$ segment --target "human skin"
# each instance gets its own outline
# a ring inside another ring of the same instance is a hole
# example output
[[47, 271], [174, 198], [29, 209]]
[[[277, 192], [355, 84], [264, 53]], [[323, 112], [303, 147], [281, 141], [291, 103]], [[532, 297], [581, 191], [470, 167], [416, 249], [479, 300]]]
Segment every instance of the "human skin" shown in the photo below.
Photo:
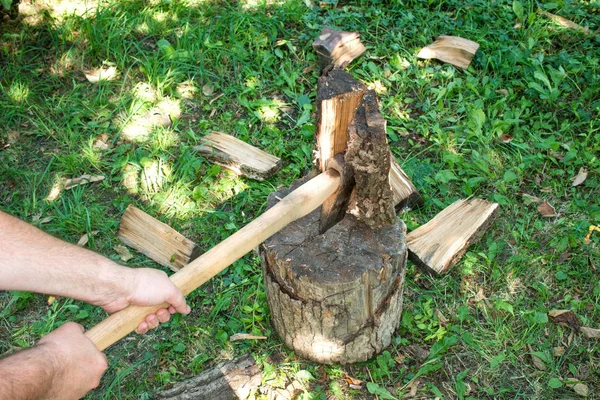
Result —
[[[191, 312], [183, 295], [162, 271], [148, 268], [130, 268], [122, 266], [96, 253], [62, 241], [0, 211], [0, 290], [20, 290], [69, 297], [99, 306], [110, 314], [131, 305], [148, 306], [167, 302], [170, 306], [148, 315], [135, 332], [143, 333], [170, 319], [171, 314], [178, 312], [185, 314]], [[99, 384], [100, 378], [106, 368], [106, 358], [84, 334], [83, 327], [73, 323], [67, 323], [41, 339], [36, 346], [0, 360], [0, 398], [22, 399], [55, 398], [66, 399], [79, 398]]]

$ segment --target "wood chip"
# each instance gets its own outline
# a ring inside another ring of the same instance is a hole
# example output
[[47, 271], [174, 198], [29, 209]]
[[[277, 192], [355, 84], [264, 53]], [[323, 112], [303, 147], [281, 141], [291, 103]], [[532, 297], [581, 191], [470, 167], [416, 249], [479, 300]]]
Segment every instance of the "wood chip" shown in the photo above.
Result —
[[579, 330], [583, 336], [589, 339], [600, 339], [600, 329], [596, 329], [582, 326]]
[[120, 258], [123, 262], [126, 262], [133, 258], [133, 256], [128, 249], [128, 248], [122, 245], [118, 245], [114, 247], [114, 250], [119, 254]]
[[480, 45], [476, 42], [459, 37], [442, 35], [437, 38], [435, 42], [421, 49], [417, 55], [418, 58], [427, 59], [435, 58], [441, 61], [449, 63], [460, 68], [467, 69], [471, 62]]
[[546, 16], [554, 22], [563, 27], [581, 32], [587, 35], [593, 34], [587, 27], [584, 27], [572, 21], [558, 15], [553, 14], [542, 10], [538, 10], [540, 14]]
[[105, 179], [105, 177], [100, 175], [93, 175], [85, 174], [77, 178], [70, 179], [64, 180], [64, 186], [65, 190], [69, 190], [75, 187], [89, 183], [101, 181]]
[[238, 333], [231, 336], [230, 336], [229, 340], [230, 342], [244, 340], [265, 340], [268, 338], [265, 336], [259, 336], [243, 333]]
[[194, 149], [211, 161], [224, 167], [236, 173], [253, 179], [262, 180], [266, 179], [274, 174], [281, 169], [282, 164], [280, 159], [234, 137], [225, 133], [217, 132], [213, 132], [204, 137], [202, 143]]

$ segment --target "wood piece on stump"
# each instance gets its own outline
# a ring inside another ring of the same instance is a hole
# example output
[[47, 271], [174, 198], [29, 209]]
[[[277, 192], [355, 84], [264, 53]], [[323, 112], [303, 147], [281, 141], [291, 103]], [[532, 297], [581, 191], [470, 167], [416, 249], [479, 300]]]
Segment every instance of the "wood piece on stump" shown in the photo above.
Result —
[[423, 204], [423, 200], [419, 192], [397, 162], [396, 158], [392, 156], [389, 177], [390, 186], [391, 186], [393, 194], [393, 200], [397, 213], [403, 209], [410, 209], [419, 207]]
[[455, 36], [440, 35], [435, 41], [435, 42], [421, 49], [417, 55], [418, 58], [427, 59], [435, 58], [441, 61], [449, 63], [460, 68], [467, 69], [480, 45], [476, 42]]
[[[325, 203], [321, 210], [321, 219], [320, 228], [322, 233], [343, 218], [347, 208], [348, 200], [354, 184], [353, 171], [343, 160], [343, 154], [346, 150], [348, 145], [348, 128], [354, 118], [357, 108], [361, 101], [366, 89], [364, 85], [354, 79], [347, 73], [338, 69], [335, 69], [319, 78], [317, 96], [317, 140], [316, 163], [320, 171], [325, 171], [329, 166], [330, 162], [334, 162], [342, 177], [341, 185], [337, 193]], [[335, 156], [339, 157], [337, 161], [333, 161]]]
[[407, 239], [410, 259], [425, 271], [434, 275], [439, 275], [445, 273], [458, 262], [469, 246], [477, 241], [491, 224], [498, 210], [498, 204], [480, 199], [475, 198], [468, 200], [458, 200], [443, 210], [431, 220], [408, 234]]
[[154, 398], [163, 400], [167, 399], [174, 400], [183, 400], [187, 399], [202, 400], [229, 400], [246, 399], [250, 394], [253, 389], [257, 389], [261, 385], [262, 379], [262, 375], [253, 358], [249, 354], [235, 360], [222, 362], [213, 368], [204, 372], [197, 376], [175, 384], [172, 388], [166, 390], [155, 394]]
[[351, 166], [354, 174], [355, 187], [348, 205], [348, 212], [367, 224], [372, 230], [396, 223], [397, 217], [394, 208], [392, 191], [389, 181], [391, 154], [387, 141], [386, 128], [386, 122], [379, 110], [379, 105], [376, 94], [372, 89], [365, 93], [361, 106], [356, 110], [356, 115], [349, 133], [349, 143], [345, 158], [347, 164]]
[[312, 44], [318, 55], [321, 72], [325, 71], [330, 68], [338, 68], [343, 69], [352, 61], [364, 53], [366, 49], [361, 42], [359, 33], [355, 32], [347, 32], [334, 30], [328, 27], [324, 27], [319, 36]]
[[[381, 229], [373, 230], [350, 214], [346, 215], [344, 219], [323, 234], [319, 234], [319, 212], [314, 212], [292, 223], [263, 243], [260, 249], [267, 297], [273, 325], [287, 346], [294, 350], [297, 355], [321, 363], [352, 363], [367, 360], [390, 344], [392, 336], [400, 321], [406, 257], [405, 224], [399, 220]], [[270, 195], [269, 206], [273, 205], [291, 189], [285, 189]]]
[[154, 261], [174, 271], [177, 271], [200, 255], [200, 250], [197, 245], [166, 224], [159, 221], [133, 205], [129, 205], [121, 219], [119, 229], [117, 235], [122, 242], [147, 256]]
[[360, 104], [366, 89], [364, 85], [354, 79], [347, 73], [338, 69], [334, 69], [325, 75], [320, 77], [318, 81], [317, 100], [317, 130], [316, 134], [317, 148], [317, 164], [321, 172], [326, 171], [328, 161], [336, 155], [346, 150], [348, 141], [348, 128], [354, 118], [356, 110]]
[[261, 180], [267, 179], [281, 169], [282, 164], [280, 159], [232, 136], [225, 133], [217, 132], [212, 132], [203, 138], [203, 142], [195, 148], [199, 153], [211, 161], [228, 169], [238, 174], [252, 179]]

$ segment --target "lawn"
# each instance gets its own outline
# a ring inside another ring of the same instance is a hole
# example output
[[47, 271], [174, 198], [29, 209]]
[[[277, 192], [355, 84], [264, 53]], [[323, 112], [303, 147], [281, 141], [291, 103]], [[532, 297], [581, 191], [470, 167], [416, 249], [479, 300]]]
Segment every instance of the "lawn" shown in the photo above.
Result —
[[[193, 314], [177, 318], [144, 336], [132, 335], [107, 350], [110, 366], [99, 388], [87, 396], [102, 399], [150, 398], [151, 393], [196, 374], [223, 360], [251, 352], [263, 370], [263, 392], [299, 380], [305, 387], [300, 399], [429, 398], [574, 398], [586, 385], [590, 398], [600, 398], [600, 342], [551, 321], [546, 313], [556, 309], [572, 310], [586, 327], [600, 328], [600, 233], [589, 228], [600, 223], [600, 2], [583, 0], [526, 1], [444, 0], [301, 1], [297, 0], [109, 0], [87, 3], [23, 0], [19, 19], [0, 19], [0, 209], [74, 244], [86, 233], [90, 239], [86, 247], [118, 261], [116, 230], [125, 208], [132, 203], [183, 233], [206, 250], [242, 227], [265, 209], [268, 193], [308, 173], [312, 160], [318, 58], [310, 45], [324, 25], [360, 33], [368, 51], [347, 68], [350, 74], [378, 92], [391, 149], [426, 201], [423, 208], [398, 214], [412, 231], [457, 199], [475, 195], [501, 204], [496, 222], [448, 275], [431, 279], [409, 263], [405, 291], [405, 309], [391, 347], [370, 362], [347, 366], [319, 366], [300, 359], [284, 347], [270, 324], [258, 257], [250, 253], [189, 296]], [[69, 319], [91, 327], [105, 316], [100, 309], [69, 299], [15, 292], [0, 294], [0, 354], [32, 345], [41, 337]], [[263, 183], [239, 177], [210, 163], [193, 150], [203, 136], [214, 130], [229, 133], [283, 159], [283, 170]], [[467, 71], [437, 61], [416, 59], [417, 52], [443, 33], [475, 40], [482, 45]], [[86, 174], [103, 176], [105, 180], [57, 192], [60, 181]], [[588, 33], [564, 27], [537, 11], [543, 10], [589, 27]], [[230, 335], [241, 332], [267, 336], [268, 340], [229, 342]], [[127, 265], [161, 267], [134, 251]], [[91, 83], [83, 72], [101, 68], [110, 78]], [[553, 216], [543, 216], [537, 208], [543, 200], [554, 208]], [[574, 187], [572, 178], [587, 171], [586, 180]]]

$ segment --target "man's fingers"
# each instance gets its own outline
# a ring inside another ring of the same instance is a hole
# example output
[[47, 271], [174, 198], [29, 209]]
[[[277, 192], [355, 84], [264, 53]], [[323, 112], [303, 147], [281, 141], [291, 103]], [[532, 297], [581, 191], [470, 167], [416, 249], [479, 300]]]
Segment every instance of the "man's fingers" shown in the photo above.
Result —
[[159, 321], [156, 315], [155, 314], [151, 314], [146, 317], [146, 322], [151, 330], [157, 327], [159, 323]]
[[174, 307], [173, 306], [169, 306], [168, 309], [169, 313], [172, 314], [176, 313], [176, 311]]
[[181, 292], [177, 289], [175, 289], [175, 291], [170, 297], [168, 301], [175, 309], [178, 312], [184, 314], [188, 314], [191, 310], [189, 306], [187, 304], [185, 298]]
[[156, 314], [160, 322], [163, 323], [168, 322], [170, 318], [170, 314], [171, 315], [167, 309], [159, 309]]
[[148, 325], [146, 322], [141, 322], [136, 330], [136, 333], [140, 334], [144, 334], [148, 332], [149, 328], [148, 329]]

